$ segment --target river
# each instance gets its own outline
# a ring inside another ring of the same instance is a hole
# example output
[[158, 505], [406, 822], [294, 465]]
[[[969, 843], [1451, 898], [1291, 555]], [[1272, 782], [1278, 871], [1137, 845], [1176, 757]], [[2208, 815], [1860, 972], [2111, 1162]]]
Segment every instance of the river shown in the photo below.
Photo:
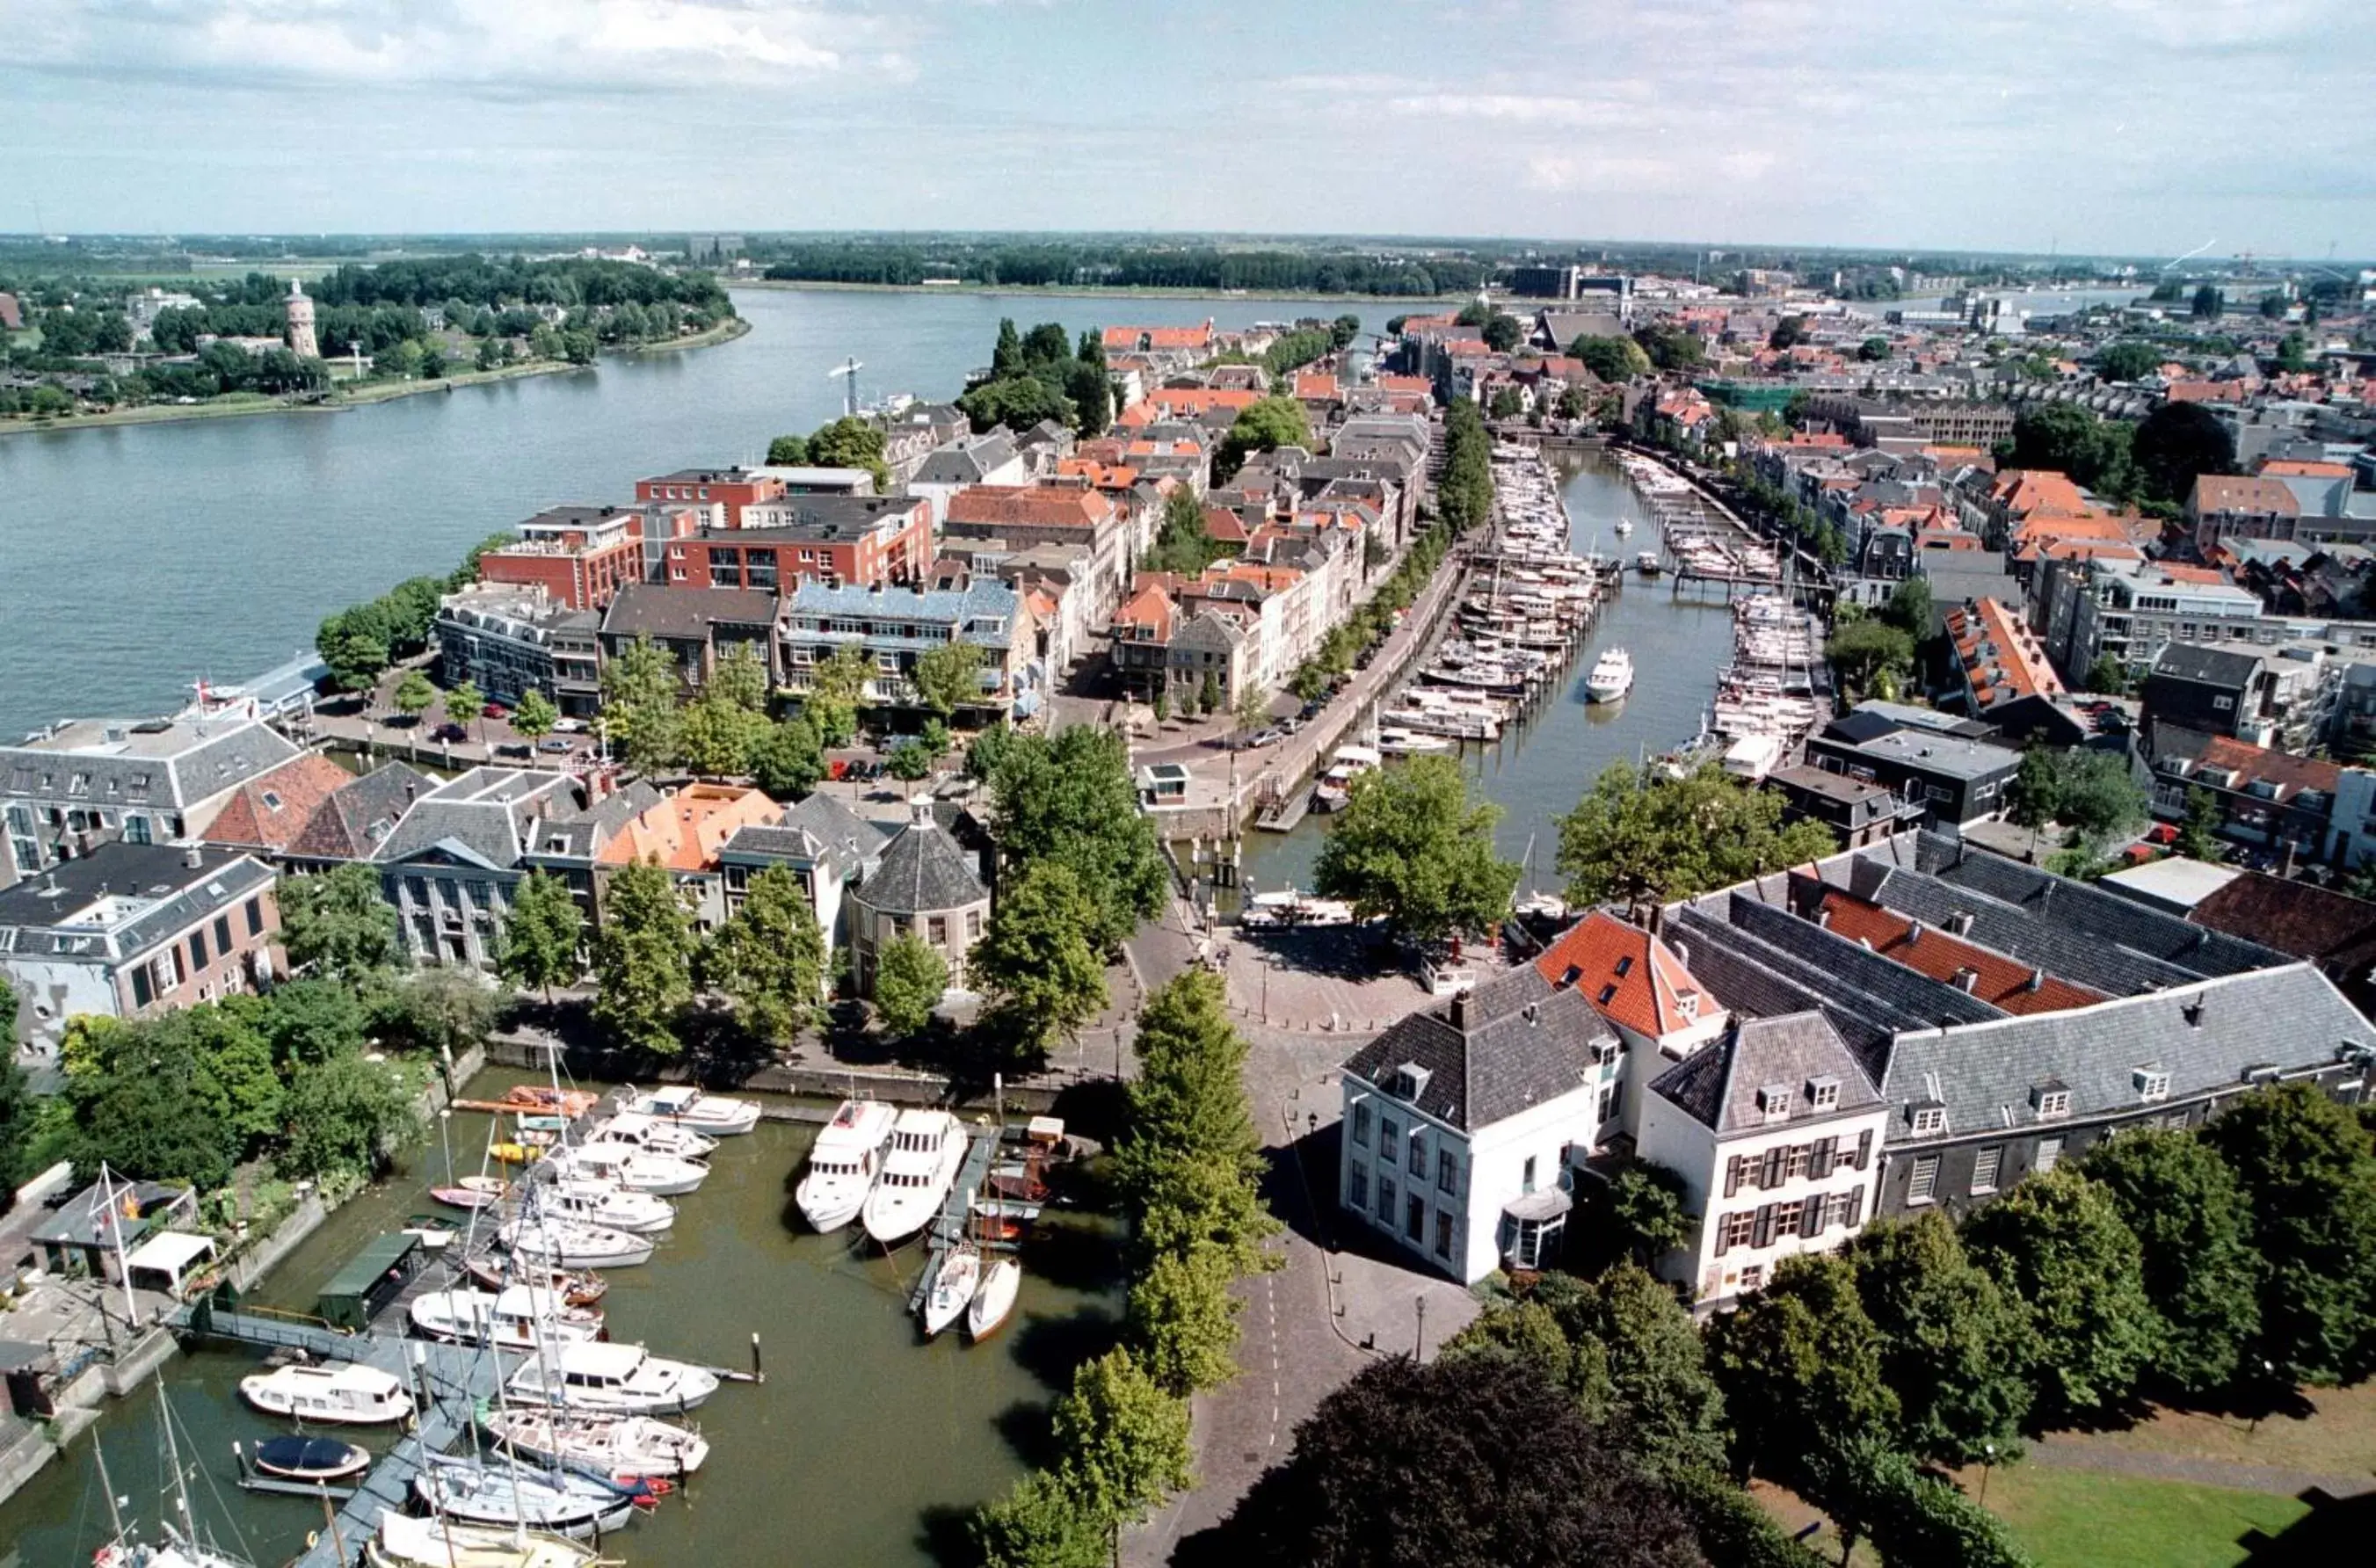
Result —
[[[1111, 1344], [1121, 1312], [1115, 1238], [1090, 1220], [1045, 1232], [1025, 1251], [1026, 1281], [1014, 1316], [992, 1340], [972, 1347], [955, 1333], [923, 1344], [904, 1300], [922, 1251], [913, 1243], [890, 1258], [807, 1232], [791, 1211], [789, 1182], [813, 1135], [808, 1127], [765, 1122], [753, 1135], [726, 1140], [702, 1189], [680, 1200], [680, 1219], [647, 1266], [613, 1271], [605, 1306], [614, 1341], [648, 1343], [656, 1353], [738, 1367], [747, 1365], [749, 1334], [761, 1335], [767, 1382], [759, 1386], [728, 1384], [693, 1417], [714, 1448], [686, 1490], [614, 1539], [612, 1553], [637, 1568], [802, 1562], [868, 1568], [922, 1568], [977, 1503], [1004, 1491], [1039, 1455], [1047, 1409], [1078, 1361]], [[133, 1397], [112, 1405], [97, 1428], [117, 1492], [145, 1522], [159, 1518], [158, 1388], [172, 1401], [201, 1524], [260, 1566], [288, 1561], [321, 1522], [318, 1503], [238, 1492], [231, 1446], [289, 1430], [241, 1404], [235, 1384], [258, 1364], [248, 1353], [210, 1348], [174, 1361]], [[254, 1300], [268, 1306], [310, 1313], [317, 1289], [368, 1239], [432, 1206], [424, 1188], [446, 1178], [435, 1134], [410, 1156], [408, 1175], [351, 1201], [272, 1274]], [[26, 1565], [81, 1563], [106, 1539], [107, 1512], [86, 1436], [0, 1510], [0, 1538]], [[457, 1111], [449, 1124], [457, 1162], [476, 1170], [489, 1117]], [[483, 1095], [525, 1076], [495, 1069], [471, 1086]], [[341, 1434], [383, 1452], [393, 1438], [351, 1428]]]
[[[1721, 600], [1676, 599], [1667, 578], [1644, 579], [1629, 572], [1626, 587], [1611, 598], [1563, 683], [1492, 744], [1466, 743], [1460, 754], [1472, 792], [1503, 808], [1495, 837], [1502, 856], [1528, 862], [1523, 888], [1556, 890], [1562, 880], [1554, 869], [1558, 817], [1571, 810], [1589, 782], [1612, 763], [1663, 752], [1693, 737], [1714, 694], [1716, 671], [1730, 658], [1731, 622]], [[1571, 468], [1563, 486], [1574, 549], [1614, 553], [1626, 560], [1659, 542], [1636, 493], [1611, 459], [1591, 454]], [[1314, 813], [1287, 835], [1250, 834], [1242, 873], [1248, 892], [1269, 891], [1289, 884], [1306, 888], [1331, 818]], [[1625, 647], [1635, 664], [1635, 683], [1626, 699], [1615, 705], [1588, 703], [1584, 683], [1599, 649]], [[1621, 517], [1637, 524], [1630, 538], [1617, 539], [1612, 527]]]
[[1061, 321], [1070, 332], [1102, 324], [1182, 325], [1211, 318], [1223, 327], [1353, 312], [1375, 331], [1403, 303], [756, 289], [734, 294], [754, 330], [726, 345], [604, 362], [593, 369], [459, 387], [332, 413], [296, 413], [0, 435], [0, 737], [65, 716], [141, 715], [175, 707], [196, 679], [244, 680], [308, 647], [323, 615], [417, 574], [447, 572], [472, 543], [552, 504], [626, 500], [636, 479], [685, 466], [759, 460], [774, 434], [809, 430], [840, 412], [842, 391], [831, 367], [857, 357], [862, 399], [905, 390], [933, 400], [955, 397], [969, 370], [987, 363], [1000, 318]]

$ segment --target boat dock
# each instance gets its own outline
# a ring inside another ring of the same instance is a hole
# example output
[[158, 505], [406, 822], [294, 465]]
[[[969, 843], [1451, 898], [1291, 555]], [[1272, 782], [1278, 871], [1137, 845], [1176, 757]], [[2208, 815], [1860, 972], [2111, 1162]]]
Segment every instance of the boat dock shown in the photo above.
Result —
[[[956, 1179], [938, 1215], [926, 1227], [927, 1253], [924, 1265], [909, 1294], [909, 1310], [920, 1310], [948, 1253], [966, 1238], [973, 1194], [986, 1183], [1000, 1143], [1000, 1131], [994, 1127], [970, 1134], [968, 1154]], [[988, 1241], [981, 1245], [995, 1249], [1008, 1244]]]

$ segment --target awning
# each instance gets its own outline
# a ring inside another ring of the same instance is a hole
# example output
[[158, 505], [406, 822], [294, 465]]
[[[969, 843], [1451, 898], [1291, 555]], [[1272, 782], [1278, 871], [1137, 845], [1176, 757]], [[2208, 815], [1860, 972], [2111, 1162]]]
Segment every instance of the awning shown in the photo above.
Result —
[[216, 1243], [208, 1237], [168, 1230], [151, 1237], [132, 1252], [125, 1262], [130, 1270], [153, 1269], [176, 1279], [195, 1263], [213, 1255]]
[[1549, 1187], [1520, 1196], [1504, 1206], [1504, 1217], [1522, 1222], [1538, 1223], [1561, 1218], [1570, 1211], [1574, 1200], [1569, 1193], [1558, 1187]]

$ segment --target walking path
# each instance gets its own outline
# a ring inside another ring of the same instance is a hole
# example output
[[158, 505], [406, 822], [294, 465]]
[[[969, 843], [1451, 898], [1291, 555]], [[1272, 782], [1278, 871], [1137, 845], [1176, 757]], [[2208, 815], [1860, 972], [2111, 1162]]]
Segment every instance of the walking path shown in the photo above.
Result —
[[2343, 1474], [2317, 1472], [2218, 1458], [2179, 1455], [2118, 1446], [2082, 1436], [2050, 1436], [2037, 1443], [2028, 1452], [2031, 1462], [2055, 1468], [2099, 1471], [2290, 1496], [2316, 1489], [2336, 1498], [2376, 1491], [2376, 1473]]

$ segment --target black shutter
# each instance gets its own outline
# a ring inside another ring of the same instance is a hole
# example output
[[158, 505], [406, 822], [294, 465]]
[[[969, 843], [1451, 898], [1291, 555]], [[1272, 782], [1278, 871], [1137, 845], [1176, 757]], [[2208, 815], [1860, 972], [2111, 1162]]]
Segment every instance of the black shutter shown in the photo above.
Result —
[[1739, 1190], [1742, 1159], [1737, 1155], [1730, 1158], [1727, 1163], [1723, 1195], [1729, 1197], [1735, 1195]]
[[1862, 1220], [1865, 1188], [1859, 1184], [1851, 1191], [1846, 1224], [1850, 1227], [1858, 1226]]
[[1731, 1217], [1728, 1215], [1720, 1218], [1717, 1223], [1716, 1232], [1717, 1241], [1715, 1252], [1716, 1256], [1722, 1256], [1729, 1251], [1731, 1244]]
[[1773, 1237], [1775, 1205], [1768, 1204], [1762, 1206], [1757, 1210], [1752, 1229], [1752, 1246], [1762, 1248], [1771, 1244]]
[[1812, 1149], [1808, 1174], [1812, 1179], [1819, 1181], [1825, 1179], [1830, 1173], [1834, 1165], [1836, 1137], [1825, 1137], [1816, 1141]]
[[1787, 1158], [1787, 1149], [1778, 1146], [1766, 1150], [1760, 1180], [1761, 1187], [1771, 1190], [1782, 1184]]
[[1872, 1139], [1872, 1132], [1868, 1129], [1859, 1134], [1857, 1153], [1855, 1158], [1855, 1168], [1860, 1171], [1867, 1170]]
[[1824, 1229], [1824, 1207], [1826, 1201], [1825, 1194], [1816, 1194], [1806, 1197], [1802, 1209], [1800, 1233], [1802, 1237], [1812, 1238], [1820, 1235]]

